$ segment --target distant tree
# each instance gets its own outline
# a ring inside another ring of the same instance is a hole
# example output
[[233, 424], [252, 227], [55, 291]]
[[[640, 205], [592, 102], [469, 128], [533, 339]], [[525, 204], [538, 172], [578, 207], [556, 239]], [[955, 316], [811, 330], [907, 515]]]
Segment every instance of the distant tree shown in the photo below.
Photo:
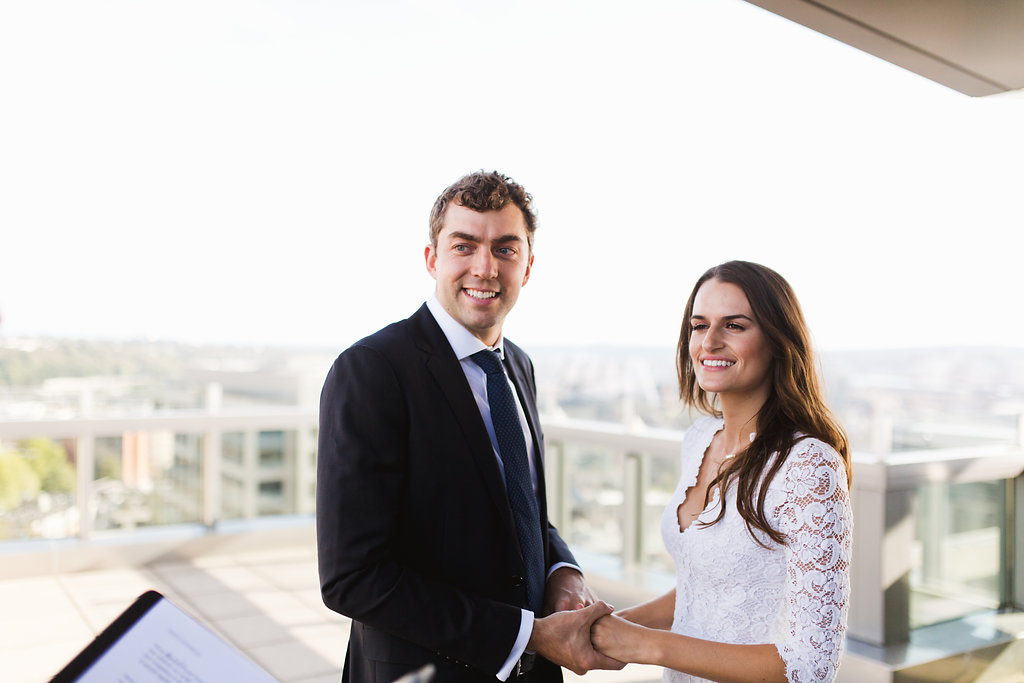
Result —
[[21, 454], [14, 452], [0, 453], [0, 510], [7, 511], [16, 508], [27, 500], [34, 500], [42, 489], [39, 477]]
[[96, 342], [81, 340], [46, 339], [30, 350], [6, 347], [0, 343], [0, 387], [23, 387], [37, 385], [48, 379], [58, 377], [117, 376], [139, 376], [148, 381], [168, 381], [180, 378], [188, 354], [194, 351], [169, 343], [121, 342]]
[[95, 468], [96, 479], [103, 479], [120, 480], [122, 476], [122, 469], [120, 459], [109, 454], [104, 454], [97, 457]]
[[53, 493], [58, 492], [71, 492], [75, 490], [76, 480], [75, 468], [69, 463], [65, 449], [59, 444], [49, 439], [37, 438], [19, 442], [19, 448], [23, 454], [26, 461], [39, 478], [41, 490]]

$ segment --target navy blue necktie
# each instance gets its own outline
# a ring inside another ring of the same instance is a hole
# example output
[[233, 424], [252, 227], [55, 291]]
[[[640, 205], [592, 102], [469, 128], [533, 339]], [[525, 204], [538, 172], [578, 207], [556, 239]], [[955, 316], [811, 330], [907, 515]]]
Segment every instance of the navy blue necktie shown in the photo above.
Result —
[[496, 351], [484, 350], [471, 355], [471, 359], [484, 370], [487, 376], [487, 395], [493, 427], [498, 445], [499, 455], [503, 463], [506, 487], [526, 568], [526, 579], [528, 607], [539, 615], [543, 604], [544, 578], [544, 562], [538, 504], [532, 485], [526, 443], [515, 402], [500, 360]]

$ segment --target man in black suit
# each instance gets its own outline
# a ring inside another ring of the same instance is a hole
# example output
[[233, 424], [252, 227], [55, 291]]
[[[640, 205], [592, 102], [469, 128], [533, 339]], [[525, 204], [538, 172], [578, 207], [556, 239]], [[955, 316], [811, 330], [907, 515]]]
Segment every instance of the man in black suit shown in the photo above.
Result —
[[536, 220], [530, 195], [510, 178], [495, 172], [466, 175], [439, 195], [430, 217], [430, 243], [425, 250], [426, 268], [436, 281], [435, 295], [410, 317], [357, 342], [338, 357], [327, 377], [321, 396], [317, 496], [317, 531], [321, 592], [326, 606], [353, 619], [342, 681], [387, 683], [430, 662], [436, 667], [436, 681], [561, 681], [561, 665], [580, 673], [595, 668], [622, 668], [621, 664], [594, 652], [588, 636], [592, 622], [612, 610], [589, 590], [566, 544], [547, 520], [543, 468], [543, 447], [532, 362], [525, 353], [502, 336], [502, 324], [531, 273]]

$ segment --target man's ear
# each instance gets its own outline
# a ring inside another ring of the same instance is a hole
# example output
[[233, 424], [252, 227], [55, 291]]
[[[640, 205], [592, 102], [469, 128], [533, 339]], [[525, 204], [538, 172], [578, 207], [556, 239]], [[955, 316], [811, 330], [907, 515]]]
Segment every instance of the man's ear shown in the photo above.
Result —
[[528, 282], [530, 275], [532, 271], [532, 267], [534, 259], [534, 255], [531, 251], [529, 258], [527, 268], [523, 280], [522, 285], [524, 285]]
[[427, 272], [436, 280], [436, 251], [432, 244], [428, 244], [425, 248], [424, 255]]

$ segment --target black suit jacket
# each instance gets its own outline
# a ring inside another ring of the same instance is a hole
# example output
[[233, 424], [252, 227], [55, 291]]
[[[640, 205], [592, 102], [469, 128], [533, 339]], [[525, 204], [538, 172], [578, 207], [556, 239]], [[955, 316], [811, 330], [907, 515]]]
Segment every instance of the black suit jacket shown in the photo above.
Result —
[[[326, 606], [353, 619], [343, 681], [370, 682], [386, 683], [430, 661], [438, 668], [437, 681], [491, 681], [508, 656], [517, 637], [526, 596], [524, 567], [504, 484], [486, 428], [460, 364], [438, 324], [424, 304], [412, 317], [387, 327], [353, 345], [337, 358], [327, 377], [321, 396], [317, 484], [317, 536], [321, 592]], [[543, 452], [532, 363], [524, 352], [505, 340], [506, 365], [530, 424], [537, 458], [540, 509], [547, 566], [563, 561], [576, 563], [566, 545], [547, 521], [542, 460]], [[540, 659], [531, 680], [561, 680], [561, 669]]]

